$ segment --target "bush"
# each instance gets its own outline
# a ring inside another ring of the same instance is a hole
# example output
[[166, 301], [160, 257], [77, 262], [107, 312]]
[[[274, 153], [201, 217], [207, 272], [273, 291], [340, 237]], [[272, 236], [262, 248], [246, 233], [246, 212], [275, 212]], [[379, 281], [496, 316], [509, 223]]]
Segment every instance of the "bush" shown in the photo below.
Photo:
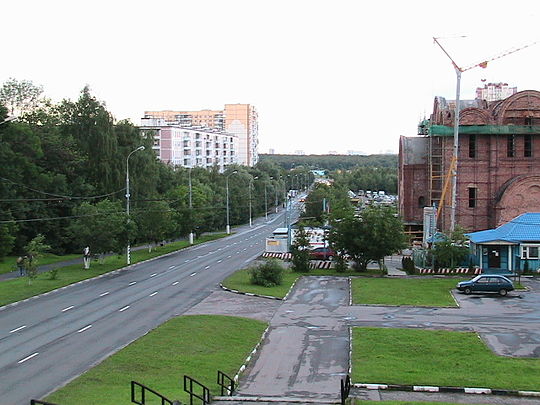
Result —
[[402, 269], [408, 274], [414, 274], [416, 269], [415, 270], [415, 265], [413, 259], [410, 257], [405, 256], [405, 257], [402, 258]]
[[335, 265], [334, 270], [338, 273], [343, 273], [349, 271], [348, 260], [345, 259], [343, 255], [337, 254], [334, 258]]
[[259, 285], [267, 287], [271, 287], [281, 285], [283, 280], [284, 268], [276, 259], [270, 259], [249, 270], [250, 276], [250, 281], [252, 284]]

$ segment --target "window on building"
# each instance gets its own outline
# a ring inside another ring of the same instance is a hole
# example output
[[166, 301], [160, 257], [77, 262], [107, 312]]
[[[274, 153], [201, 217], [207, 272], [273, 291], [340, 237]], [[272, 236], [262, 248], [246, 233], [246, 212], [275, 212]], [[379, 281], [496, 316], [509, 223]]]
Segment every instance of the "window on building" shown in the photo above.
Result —
[[533, 125], [533, 118], [531, 117], [527, 117], [525, 118], [525, 122], [524, 124], [529, 126]]
[[515, 155], [515, 135], [507, 135], [507, 157], [514, 157]]
[[475, 158], [476, 156], [476, 136], [475, 134], [471, 134], [470, 136], [469, 134], [469, 158]]
[[532, 135], [528, 134], [524, 135], [524, 157], [532, 157]]
[[424, 196], [420, 196], [418, 199], [418, 207], [422, 208], [426, 206], [425, 202], [425, 198]]
[[540, 245], [521, 245], [521, 259], [538, 259], [539, 257], [539, 247]]
[[469, 208], [475, 208], [477, 204], [477, 188], [475, 187], [469, 187], [468, 190], [468, 204]]

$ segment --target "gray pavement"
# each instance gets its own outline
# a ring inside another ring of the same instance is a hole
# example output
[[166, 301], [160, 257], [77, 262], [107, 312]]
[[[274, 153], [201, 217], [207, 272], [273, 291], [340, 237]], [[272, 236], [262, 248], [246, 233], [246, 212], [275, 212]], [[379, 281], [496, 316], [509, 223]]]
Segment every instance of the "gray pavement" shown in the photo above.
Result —
[[[346, 375], [349, 365], [349, 343], [348, 330], [350, 326], [402, 327], [467, 331], [476, 331], [488, 345], [499, 355], [540, 358], [540, 281], [530, 280], [526, 282], [530, 288], [529, 292], [511, 294], [507, 298], [493, 295], [454, 295], [461, 308], [435, 308], [368, 306], [348, 306], [349, 287], [343, 280], [326, 277], [304, 277], [296, 286], [289, 297], [276, 311], [270, 322], [269, 331], [258, 353], [254, 357], [241, 378], [237, 395], [225, 401], [218, 398], [217, 404], [235, 404], [338, 403], [340, 380]], [[458, 404], [540, 404], [540, 398], [452, 393], [438, 393], [353, 389], [350, 395], [362, 400], [441, 401]], [[262, 304], [265, 299], [251, 297], [250, 308], [254, 313], [257, 299]], [[263, 304], [264, 314], [257, 319], [267, 319], [269, 307]], [[206, 309], [211, 311], [212, 307], [207, 305]]]

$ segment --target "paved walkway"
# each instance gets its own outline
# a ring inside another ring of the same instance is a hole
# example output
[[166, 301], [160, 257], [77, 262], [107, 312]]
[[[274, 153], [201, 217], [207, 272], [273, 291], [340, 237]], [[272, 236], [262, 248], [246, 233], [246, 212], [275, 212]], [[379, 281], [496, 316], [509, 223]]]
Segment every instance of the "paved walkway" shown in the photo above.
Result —
[[[259, 319], [269, 319], [269, 330], [259, 350], [253, 357], [241, 377], [236, 395], [226, 399], [216, 398], [215, 404], [245, 404], [339, 403], [340, 393], [340, 380], [349, 372], [349, 326], [419, 327], [464, 330], [478, 329], [490, 347], [499, 353], [531, 356], [536, 357], [532, 348], [527, 345], [489, 342], [489, 334], [496, 335], [502, 319], [496, 317], [496, 325], [492, 325], [483, 317], [485, 325], [477, 326], [483, 311], [516, 316], [518, 307], [528, 302], [528, 311], [524, 308], [518, 309], [528, 323], [536, 325], [537, 318], [531, 312], [537, 314], [534, 289], [539, 286], [540, 282], [532, 281], [533, 290], [530, 298], [496, 299], [491, 297], [456, 296], [463, 308], [449, 309], [384, 307], [370, 306], [349, 306], [349, 287], [347, 279], [328, 277], [304, 277], [298, 282], [288, 299], [281, 303], [254, 297], [236, 296], [234, 306], [226, 312], [227, 301], [223, 301], [224, 292], [214, 293], [209, 302], [193, 308], [189, 313], [215, 313], [215, 308], [219, 307], [218, 313], [253, 317]], [[449, 403], [478, 404], [540, 404], [540, 399], [491, 395], [480, 395], [453, 393], [431, 393], [369, 390], [353, 389], [352, 394], [361, 400], [444, 401]], [[247, 304], [242, 313], [238, 313], [244, 299]], [[257, 301], [262, 305], [260, 315], [257, 307]], [[505, 329], [511, 330], [513, 326], [509, 325]], [[521, 353], [527, 348], [528, 354]]]

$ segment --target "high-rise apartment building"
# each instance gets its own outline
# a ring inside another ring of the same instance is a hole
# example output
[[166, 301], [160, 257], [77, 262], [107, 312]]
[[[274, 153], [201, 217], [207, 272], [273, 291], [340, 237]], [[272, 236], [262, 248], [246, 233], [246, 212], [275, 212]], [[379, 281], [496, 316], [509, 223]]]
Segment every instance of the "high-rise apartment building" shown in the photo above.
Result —
[[202, 127], [214, 129], [235, 135], [238, 137], [237, 163], [242, 165], [253, 166], [258, 162], [258, 115], [255, 107], [249, 104], [226, 104], [223, 110], [179, 111], [166, 110], [162, 111], [145, 111], [145, 118], [159, 118], [164, 120], [166, 124], [185, 128], [196, 127]]
[[221, 173], [230, 165], [237, 163], [238, 137], [233, 134], [227, 133], [215, 128], [187, 127], [167, 123], [164, 118], [142, 118], [140, 130], [152, 133], [154, 140], [153, 149], [160, 160], [175, 166], [208, 168], [217, 167]]
[[485, 85], [476, 89], [476, 98], [481, 100], [485, 100], [489, 102], [501, 100], [508, 98], [512, 95], [517, 93], [517, 87], [509, 87], [507, 83], [503, 83], [489, 83]]

